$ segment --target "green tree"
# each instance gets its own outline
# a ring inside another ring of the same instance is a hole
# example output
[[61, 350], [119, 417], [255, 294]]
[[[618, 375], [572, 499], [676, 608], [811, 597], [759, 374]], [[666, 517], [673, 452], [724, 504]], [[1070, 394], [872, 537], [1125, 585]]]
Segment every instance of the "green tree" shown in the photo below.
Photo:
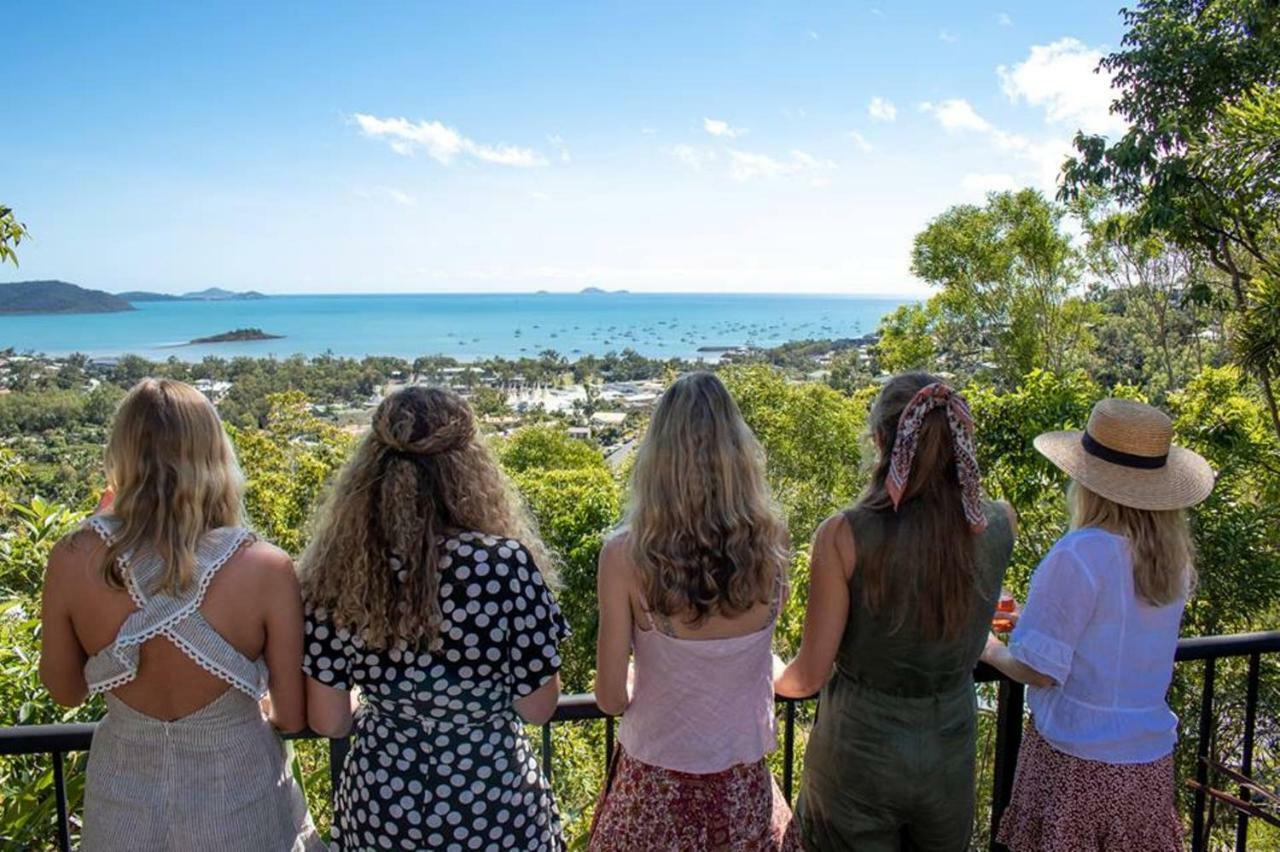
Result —
[[[1276, 206], [1274, 200], [1275, 154], [1275, 88], [1280, 82], [1280, 7], [1269, 0], [1145, 0], [1122, 12], [1127, 28], [1121, 49], [1103, 59], [1101, 68], [1113, 74], [1118, 93], [1112, 109], [1131, 125], [1124, 135], [1114, 142], [1097, 135], [1076, 135], [1077, 156], [1065, 164], [1062, 196], [1070, 199], [1089, 187], [1104, 187], [1133, 212], [1137, 229], [1165, 232], [1182, 245], [1199, 248], [1224, 275], [1235, 311], [1247, 315], [1252, 305], [1248, 284], [1256, 265], [1276, 270]], [[1274, 432], [1280, 437], [1280, 412], [1271, 372], [1250, 364], [1260, 384]]]
[[328, 480], [346, 458], [354, 444], [353, 436], [312, 415], [305, 396], [300, 391], [267, 396], [269, 411], [265, 429], [228, 427], [246, 475], [246, 505], [253, 527], [271, 541], [296, 556], [305, 544], [307, 522]]
[[507, 415], [510, 411], [506, 396], [502, 391], [491, 387], [480, 387], [472, 394], [469, 401], [476, 414], [482, 417], [499, 417]]
[[597, 561], [605, 533], [617, 524], [621, 509], [621, 491], [598, 447], [568, 437], [564, 429], [550, 426], [524, 427], [498, 446], [502, 465], [513, 477], [538, 524], [540, 534], [559, 559], [561, 587], [558, 599], [575, 633], [562, 649], [565, 687], [572, 691], [586, 691], [591, 688], [595, 659], [594, 654], [597, 625], [596, 582]]
[[1066, 211], [1032, 189], [990, 194], [984, 206], [958, 205], [935, 218], [913, 240], [912, 273], [942, 290], [933, 300], [950, 343], [948, 353], [959, 363], [945, 365], [950, 369], [964, 369], [991, 357], [1006, 380], [1012, 383], [1033, 369], [1044, 368], [1059, 372], [1078, 366], [1089, 346], [1088, 322], [1091, 316], [1088, 306], [1072, 294], [1079, 275], [1078, 257], [1061, 225]]
[[877, 331], [879, 338], [874, 348], [876, 362], [880, 371], [886, 373], [895, 373], [913, 369], [934, 370], [937, 358], [937, 348], [934, 341], [935, 328], [938, 314], [937, 304], [931, 303], [922, 305], [917, 303], [902, 305], [881, 320]]
[[0, 265], [7, 261], [17, 266], [18, 262], [16, 248], [24, 238], [29, 238], [29, 232], [24, 224], [17, 220], [11, 208], [0, 203]]

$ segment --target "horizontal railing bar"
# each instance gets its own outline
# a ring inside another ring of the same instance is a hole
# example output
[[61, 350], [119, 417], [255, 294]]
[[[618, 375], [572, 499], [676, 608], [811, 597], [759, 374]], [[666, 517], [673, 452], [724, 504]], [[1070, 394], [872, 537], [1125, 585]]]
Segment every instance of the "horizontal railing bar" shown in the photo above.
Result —
[[[0, 756], [84, 751], [89, 749], [96, 723], [67, 723], [0, 727]], [[1280, 630], [1230, 635], [1180, 639], [1176, 656], [1179, 662], [1280, 652]], [[561, 696], [551, 722], [586, 721], [606, 718], [596, 703], [594, 695], [587, 693]], [[997, 671], [981, 663], [975, 671], [975, 681], [990, 682], [1004, 679]], [[308, 729], [285, 735], [285, 739], [314, 739], [320, 736]], [[778, 702], [800, 702], [812, 699], [817, 695], [797, 699], [778, 697]]]

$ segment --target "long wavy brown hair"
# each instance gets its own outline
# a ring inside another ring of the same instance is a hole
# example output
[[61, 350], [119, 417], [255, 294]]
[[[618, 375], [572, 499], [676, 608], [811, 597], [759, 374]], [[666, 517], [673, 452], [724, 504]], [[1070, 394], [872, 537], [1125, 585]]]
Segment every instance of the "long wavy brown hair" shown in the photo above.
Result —
[[111, 588], [124, 589], [123, 555], [143, 550], [155, 553], [165, 565], [157, 588], [146, 591], [176, 593], [185, 590], [193, 580], [199, 538], [213, 528], [243, 524], [243, 478], [231, 444], [214, 407], [204, 395], [191, 386], [175, 380], [147, 378], [137, 383], [125, 396], [116, 411], [105, 454], [107, 483], [114, 493], [111, 512], [121, 523], [105, 554], [101, 572]]
[[302, 585], [307, 603], [324, 609], [336, 625], [359, 635], [370, 647], [385, 648], [399, 640], [438, 649], [442, 616], [439, 599], [440, 569], [439, 536], [464, 530], [519, 540], [530, 552], [545, 575], [554, 580], [554, 566], [525, 507], [478, 432], [476, 420], [468, 403], [449, 389], [412, 386], [389, 395], [376, 409], [370, 430], [341, 471], [314, 520], [311, 540], [300, 560]]
[[1137, 509], [1117, 503], [1094, 492], [1073, 480], [1067, 492], [1072, 528], [1100, 527], [1128, 539], [1131, 556], [1135, 591], [1138, 597], [1153, 606], [1165, 606], [1190, 594], [1196, 582], [1195, 550], [1186, 510], [1157, 511]]
[[937, 409], [926, 415], [920, 428], [917, 453], [897, 511], [885, 487], [902, 412], [921, 389], [941, 379], [924, 372], [908, 372], [892, 378], [880, 392], [870, 414], [869, 429], [879, 452], [869, 485], [852, 510], [856, 521], [880, 527], [882, 548], [856, 548], [856, 570], [864, 605], [873, 613], [886, 614], [893, 629], [901, 629], [910, 618], [924, 638], [935, 640], [953, 639], [962, 634], [980, 592], [975, 550], [975, 536], [965, 515], [953, 444], [945, 409]]
[[691, 615], [690, 623], [697, 624], [713, 613], [732, 617], [771, 599], [779, 577], [784, 583], [789, 554], [787, 529], [766, 482], [764, 453], [724, 385], [712, 373], [698, 372], [681, 377], [668, 388], [655, 409], [632, 471], [627, 523], [631, 559], [640, 571], [647, 607], [666, 616]]

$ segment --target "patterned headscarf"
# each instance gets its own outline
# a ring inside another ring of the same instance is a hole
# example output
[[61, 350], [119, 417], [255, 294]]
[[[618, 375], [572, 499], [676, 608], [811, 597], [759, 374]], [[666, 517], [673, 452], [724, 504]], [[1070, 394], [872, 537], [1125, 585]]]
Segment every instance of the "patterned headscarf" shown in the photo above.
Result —
[[937, 408], [945, 408], [954, 448], [965, 516], [974, 532], [982, 532], [987, 525], [980, 494], [980, 472], [974, 445], [972, 415], [963, 396], [939, 381], [922, 388], [905, 408], [900, 418], [885, 486], [896, 511], [906, 488], [917, 451], [920, 429], [926, 416]]

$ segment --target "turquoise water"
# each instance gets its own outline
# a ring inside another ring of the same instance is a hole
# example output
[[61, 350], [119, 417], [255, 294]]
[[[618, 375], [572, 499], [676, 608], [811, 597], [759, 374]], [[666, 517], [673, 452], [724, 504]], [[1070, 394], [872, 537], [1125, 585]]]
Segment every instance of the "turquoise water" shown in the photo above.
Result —
[[[154, 359], [198, 360], [206, 355], [264, 357], [331, 353], [348, 356], [372, 354], [400, 356], [445, 355], [467, 360], [494, 355], [514, 358], [553, 349], [569, 358], [632, 348], [646, 356], [697, 358], [700, 346], [773, 345], [796, 339], [854, 337], [873, 332], [879, 319], [904, 300], [847, 297], [720, 294], [415, 294], [395, 295], [277, 296], [255, 301], [138, 303], [134, 312], [70, 316], [0, 316], [0, 347], [56, 355], [79, 352], [98, 357], [131, 353]], [[245, 327], [256, 327], [285, 339], [190, 346], [185, 341]]]

